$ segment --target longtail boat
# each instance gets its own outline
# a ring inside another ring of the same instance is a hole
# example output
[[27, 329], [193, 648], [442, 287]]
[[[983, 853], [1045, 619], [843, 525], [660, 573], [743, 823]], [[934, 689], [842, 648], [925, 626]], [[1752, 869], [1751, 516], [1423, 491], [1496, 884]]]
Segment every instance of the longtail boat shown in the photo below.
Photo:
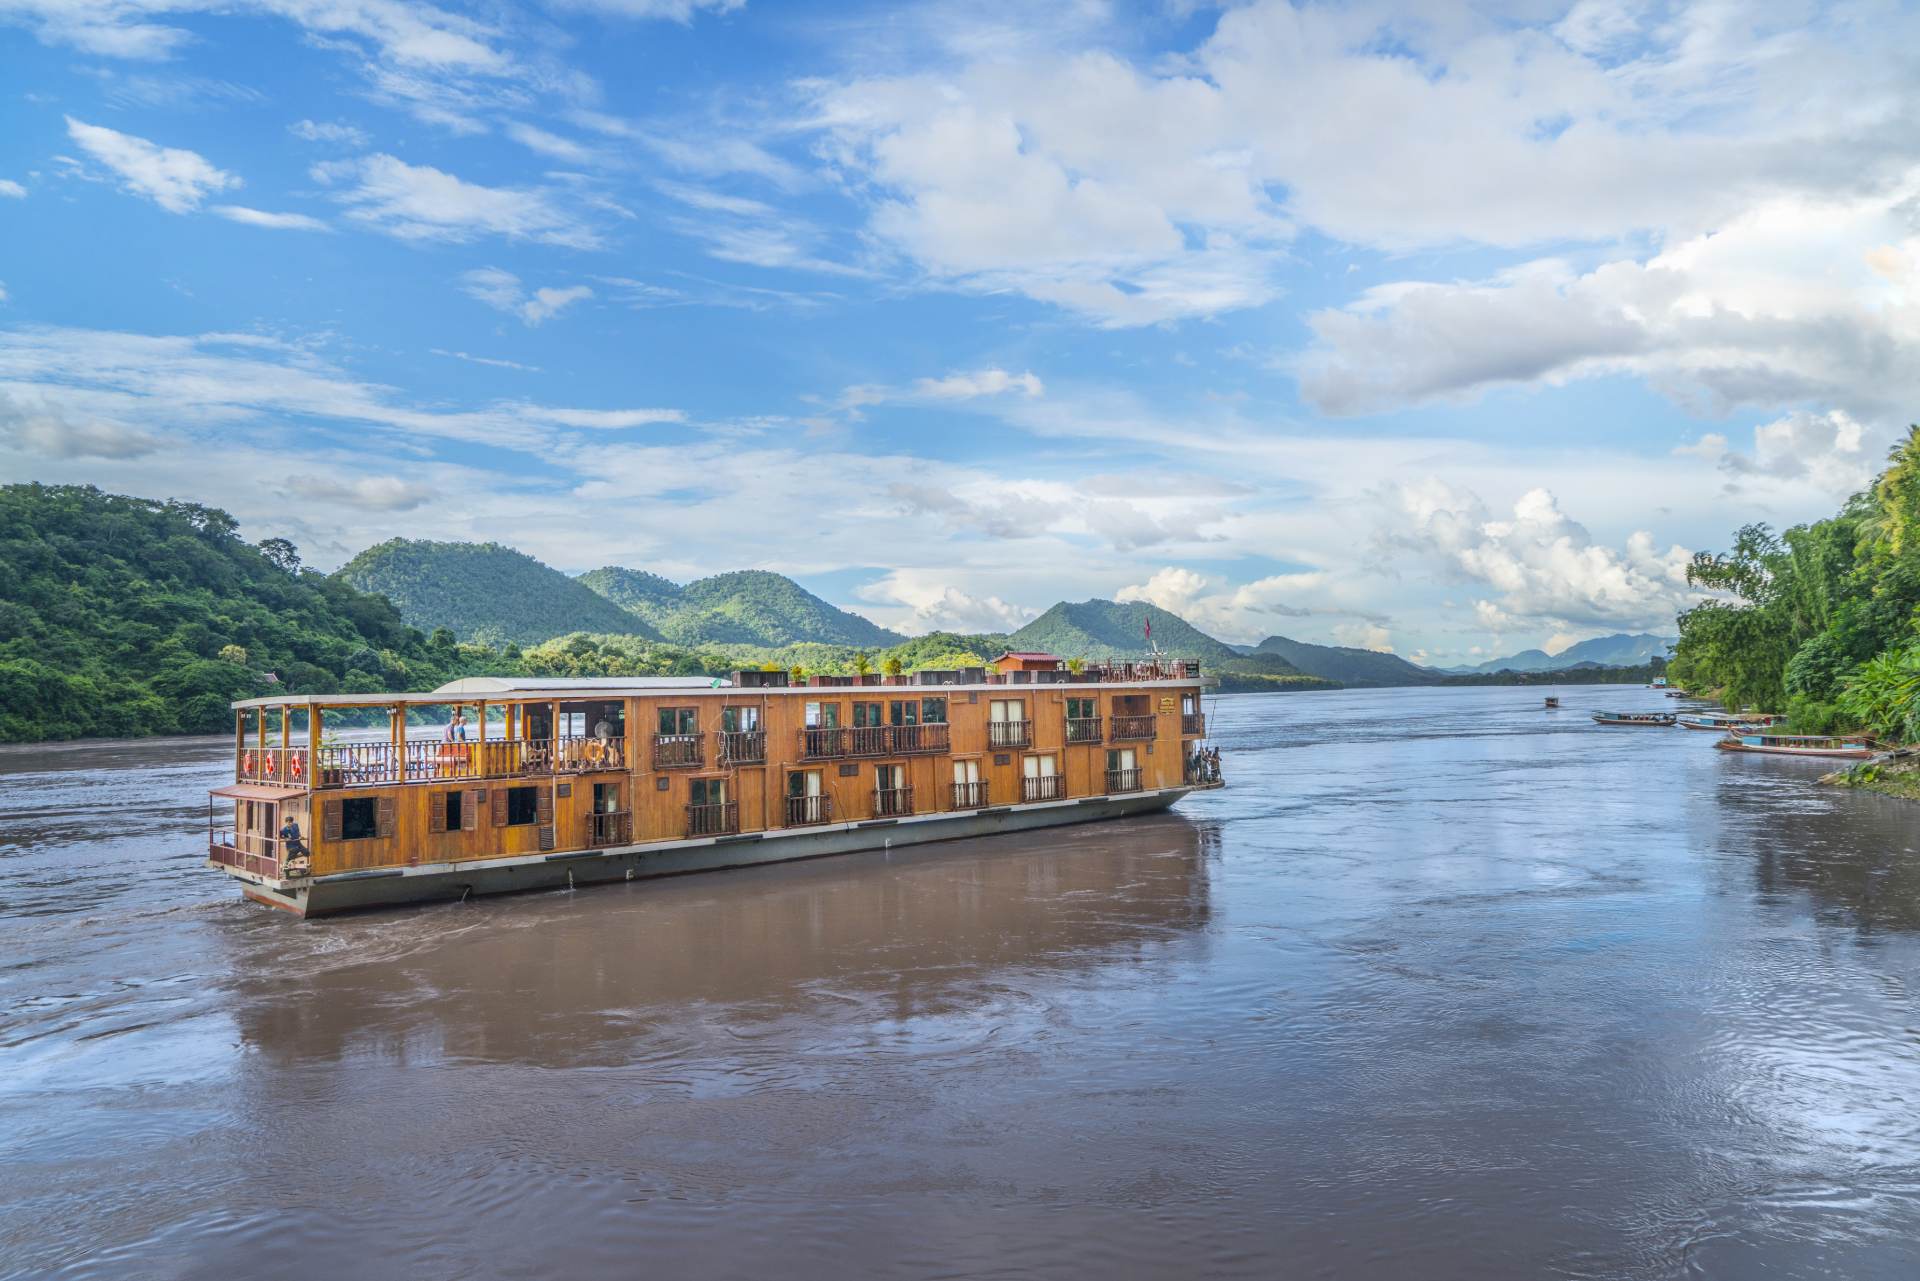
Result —
[[207, 864], [235, 880], [246, 898], [304, 917], [373, 906], [636, 879], [1110, 819], [1165, 809], [1193, 791], [1221, 786], [1218, 752], [1207, 748], [1199, 663], [1175, 659], [1089, 664], [1079, 671], [1048, 655], [1006, 654], [995, 666], [889, 676], [819, 676], [790, 689], [788, 672], [743, 671], [726, 678], [465, 678], [426, 693], [290, 694], [235, 702], [234, 783], [211, 790]]
[[1828, 736], [1749, 734], [1732, 734], [1717, 742], [1716, 747], [1722, 750], [1809, 757], [1863, 759], [1876, 754], [1870, 740], [1860, 736]]
[[1678, 723], [1681, 727], [1691, 730], [1716, 732], [1724, 734], [1763, 731], [1784, 722], [1784, 717], [1764, 714], [1720, 713], [1709, 712], [1679, 715]]
[[1603, 711], [1593, 713], [1592, 718], [1597, 724], [1615, 726], [1651, 726], [1670, 727], [1676, 723], [1676, 714], [1667, 712], [1634, 712]]

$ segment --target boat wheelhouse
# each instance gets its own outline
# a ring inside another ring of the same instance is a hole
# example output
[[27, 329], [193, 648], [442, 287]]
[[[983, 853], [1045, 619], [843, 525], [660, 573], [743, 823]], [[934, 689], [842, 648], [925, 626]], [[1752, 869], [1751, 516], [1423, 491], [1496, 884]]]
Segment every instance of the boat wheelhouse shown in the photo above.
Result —
[[1199, 664], [1176, 660], [1068, 666], [1024, 654], [1003, 670], [922, 671], [910, 677], [819, 677], [791, 686], [786, 672], [739, 671], [731, 678], [464, 679], [423, 694], [275, 696], [235, 702], [234, 782], [211, 792], [208, 863], [240, 881], [247, 897], [304, 916], [379, 905], [705, 870], [1112, 818], [1166, 808], [1194, 789], [1220, 786], [1217, 753], [1206, 751]]
[[1871, 741], [1861, 736], [1832, 736], [1745, 734], [1733, 734], [1718, 741], [1715, 746], [1723, 750], [1824, 758], [1863, 759], [1873, 756], [1876, 750]]
[[1659, 712], [1637, 712], [1601, 711], [1593, 713], [1592, 718], [1597, 724], [1611, 726], [1672, 726], [1677, 722], [1675, 713]]

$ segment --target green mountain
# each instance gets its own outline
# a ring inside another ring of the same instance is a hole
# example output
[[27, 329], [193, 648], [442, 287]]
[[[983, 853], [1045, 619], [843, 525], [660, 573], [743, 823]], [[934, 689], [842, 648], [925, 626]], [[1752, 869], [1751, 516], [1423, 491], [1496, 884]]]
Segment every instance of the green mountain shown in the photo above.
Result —
[[253, 546], [236, 536], [237, 522], [225, 512], [197, 505], [109, 495], [91, 487], [19, 484], [0, 487], [0, 741], [231, 731], [230, 700], [279, 692], [377, 691], [433, 687], [450, 677], [493, 669], [501, 656], [410, 629], [388, 600], [358, 592], [345, 581], [300, 568], [294, 545], [278, 538]]
[[535, 644], [567, 633], [628, 634], [659, 640], [658, 629], [575, 580], [518, 551], [495, 543], [476, 544], [394, 539], [366, 549], [335, 573], [336, 578], [360, 591], [387, 596], [408, 624], [426, 631], [444, 627], [462, 639], [485, 644]]
[[1589, 639], [1576, 644], [1554, 656], [1538, 649], [1531, 649], [1506, 657], [1471, 666], [1446, 669], [1450, 674], [1487, 673], [1502, 671], [1529, 672], [1560, 671], [1582, 666], [1633, 667], [1645, 664], [1655, 658], [1665, 658], [1675, 642], [1675, 638], [1646, 634], [1628, 634], [1624, 633]]
[[1444, 678], [1443, 674], [1421, 667], [1393, 654], [1348, 647], [1326, 646], [1296, 641], [1277, 635], [1262, 640], [1255, 652], [1280, 656], [1303, 673], [1352, 686], [1401, 686], [1440, 683]]
[[847, 611], [839, 609], [780, 574], [764, 571], [735, 571], [697, 580], [681, 589], [682, 606], [661, 620], [660, 630], [668, 640], [681, 644], [741, 644], [777, 647], [800, 642], [882, 648], [899, 643], [906, 638]]
[[[1147, 603], [1118, 603], [1106, 600], [1091, 600], [1077, 603], [1061, 602], [1005, 639], [1011, 649], [1047, 652], [1066, 657], [1097, 659], [1127, 659], [1149, 656], [1154, 645], [1165, 655], [1219, 662], [1236, 657], [1236, 651], [1166, 610]], [[1145, 636], [1145, 623], [1152, 623], [1152, 647]]]
[[684, 603], [680, 584], [656, 574], [609, 565], [581, 575], [575, 580], [594, 592], [656, 627]]

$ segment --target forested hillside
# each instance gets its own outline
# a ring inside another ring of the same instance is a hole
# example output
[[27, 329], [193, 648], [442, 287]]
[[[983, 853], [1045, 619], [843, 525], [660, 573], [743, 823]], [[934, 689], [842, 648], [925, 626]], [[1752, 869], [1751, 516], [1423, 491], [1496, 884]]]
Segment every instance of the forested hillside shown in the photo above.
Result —
[[336, 577], [359, 590], [388, 597], [408, 624], [426, 631], [445, 627], [462, 640], [485, 644], [534, 644], [568, 633], [632, 634], [660, 640], [659, 630], [579, 582], [514, 549], [495, 543], [477, 544], [394, 539], [366, 549], [336, 572]]
[[897, 644], [905, 638], [853, 613], [839, 609], [782, 575], [765, 571], [735, 571], [697, 580], [681, 589], [681, 607], [661, 620], [660, 630], [668, 640], [684, 644], [743, 644], [776, 647], [799, 643], [879, 647]]
[[493, 668], [499, 656], [408, 628], [388, 601], [299, 566], [297, 550], [282, 539], [247, 545], [227, 513], [200, 505], [112, 496], [90, 487], [23, 485], [0, 486], [0, 740], [209, 732], [232, 727], [229, 701], [285, 689], [320, 692], [431, 687], [452, 676]]
[[1256, 653], [1276, 655], [1306, 674], [1352, 686], [1399, 686], [1440, 683], [1446, 679], [1442, 674], [1414, 664], [1393, 654], [1350, 647], [1327, 646], [1297, 641], [1278, 635], [1265, 638], [1256, 649]]
[[1762, 523], [1739, 529], [1730, 552], [1698, 554], [1688, 573], [1691, 581], [1724, 594], [1683, 614], [1670, 677], [1690, 690], [1719, 692], [1728, 705], [1786, 709], [1801, 733], [1859, 726], [1892, 741], [1920, 741], [1920, 529], [1920, 431], [1918, 426], [1890, 453], [1890, 465], [1865, 492], [1853, 496], [1835, 516], [1777, 534]]
[[658, 574], [615, 566], [608, 566], [580, 575], [576, 581], [594, 592], [656, 627], [684, 603], [680, 585]]
[[[1148, 656], [1153, 646], [1165, 654], [1211, 661], [1225, 661], [1238, 656], [1235, 650], [1160, 607], [1142, 602], [1124, 603], [1098, 599], [1075, 603], [1061, 602], [1006, 638], [1012, 648], [1094, 659], [1128, 659]], [[1145, 623], [1152, 623], [1151, 647], [1145, 634]]]

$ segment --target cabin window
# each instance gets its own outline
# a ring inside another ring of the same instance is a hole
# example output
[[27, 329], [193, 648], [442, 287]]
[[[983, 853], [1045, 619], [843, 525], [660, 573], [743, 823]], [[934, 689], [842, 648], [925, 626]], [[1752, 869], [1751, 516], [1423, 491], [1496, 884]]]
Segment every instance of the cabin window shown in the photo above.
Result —
[[885, 792], [896, 791], [904, 786], [904, 767], [897, 765], [878, 765], [876, 769], [876, 789]]
[[1093, 719], [1099, 717], [1098, 700], [1092, 697], [1069, 697], [1066, 701], [1067, 719]]
[[929, 697], [921, 701], [921, 724], [945, 724], [947, 720], [947, 700], [943, 697]]
[[1199, 715], [1200, 709], [1198, 694], [1182, 694], [1181, 703], [1181, 711], [1183, 716]]
[[[1026, 719], [1024, 700], [991, 700], [990, 705], [990, 720], [994, 722], [1020, 722]], [[1071, 709], [1068, 714], [1073, 715]]]
[[958, 786], [977, 784], [980, 780], [979, 760], [975, 759], [955, 759], [953, 763], [953, 782]]
[[693, 708], [659, 708], [658, 713], [658, 733], [664, 735], [689, 735], [697, 732], [697, 711]]
[[593, 812], [605, 814], [618, 812], [620, 808], [620, 785], [616, 783], [594, 783]]
[[378, 834], [377, 799], [372, 797], [344, 799], [341, 803], [341, 840], [374, 839]]
[[1052, 778], [1058, 773], [1057, 758], [1051, 754], [1044, 755], [1028, 755], [1023, 758], [1023, 777], [1030, 779]]
[[563, 711], [560, 715], [560, 736], [564, 738], [584, 738], [587, 734], [587, 713], [583, 711]]
[[838, 728], [840, 724], [840, 705], [837, 703], [807, 702], [804, 709], [805, 724], [806, 728]]
[[854, 702], [852, 710], [854, 728], [878, 727], [884, 724], [882, 703], [877, 702]]
[[919, 702], [915, 700], [893, 700], [889, 707], [890, 723], [896, 726], [917, 724], [920, 710]]
[[446, 814], [444, 830], [451, 831], [461, 830], [464, 826], [464, 811], [465, 793], [461, 791], [450, 791], [445, 794]]
[[752, 732], [760, 729], [760, 708], [755, 706], [728, 706], [722, 709], [722, 730], [729, 733]]
[[725, 779], [701, 779], [697, 778], [690, 781], [690, 803], [695, 806], [716, 806], [725, 804], [727, 800], [727, 784]]
[[822, 793], [822, 774], [818, 771], [796, 771], [788, 774], [788, 796], [792, 798], [815, 797]]
[[1107, 770], [1112, 771], [1134, 770], [1137, 766], [1137, 760], [1134, 748], [1110, 749], [1107, 753]]
[[505, 826], [533, 825], [538, 819], [538, 787], [515, 787], [506, 789], [506, 807]]

